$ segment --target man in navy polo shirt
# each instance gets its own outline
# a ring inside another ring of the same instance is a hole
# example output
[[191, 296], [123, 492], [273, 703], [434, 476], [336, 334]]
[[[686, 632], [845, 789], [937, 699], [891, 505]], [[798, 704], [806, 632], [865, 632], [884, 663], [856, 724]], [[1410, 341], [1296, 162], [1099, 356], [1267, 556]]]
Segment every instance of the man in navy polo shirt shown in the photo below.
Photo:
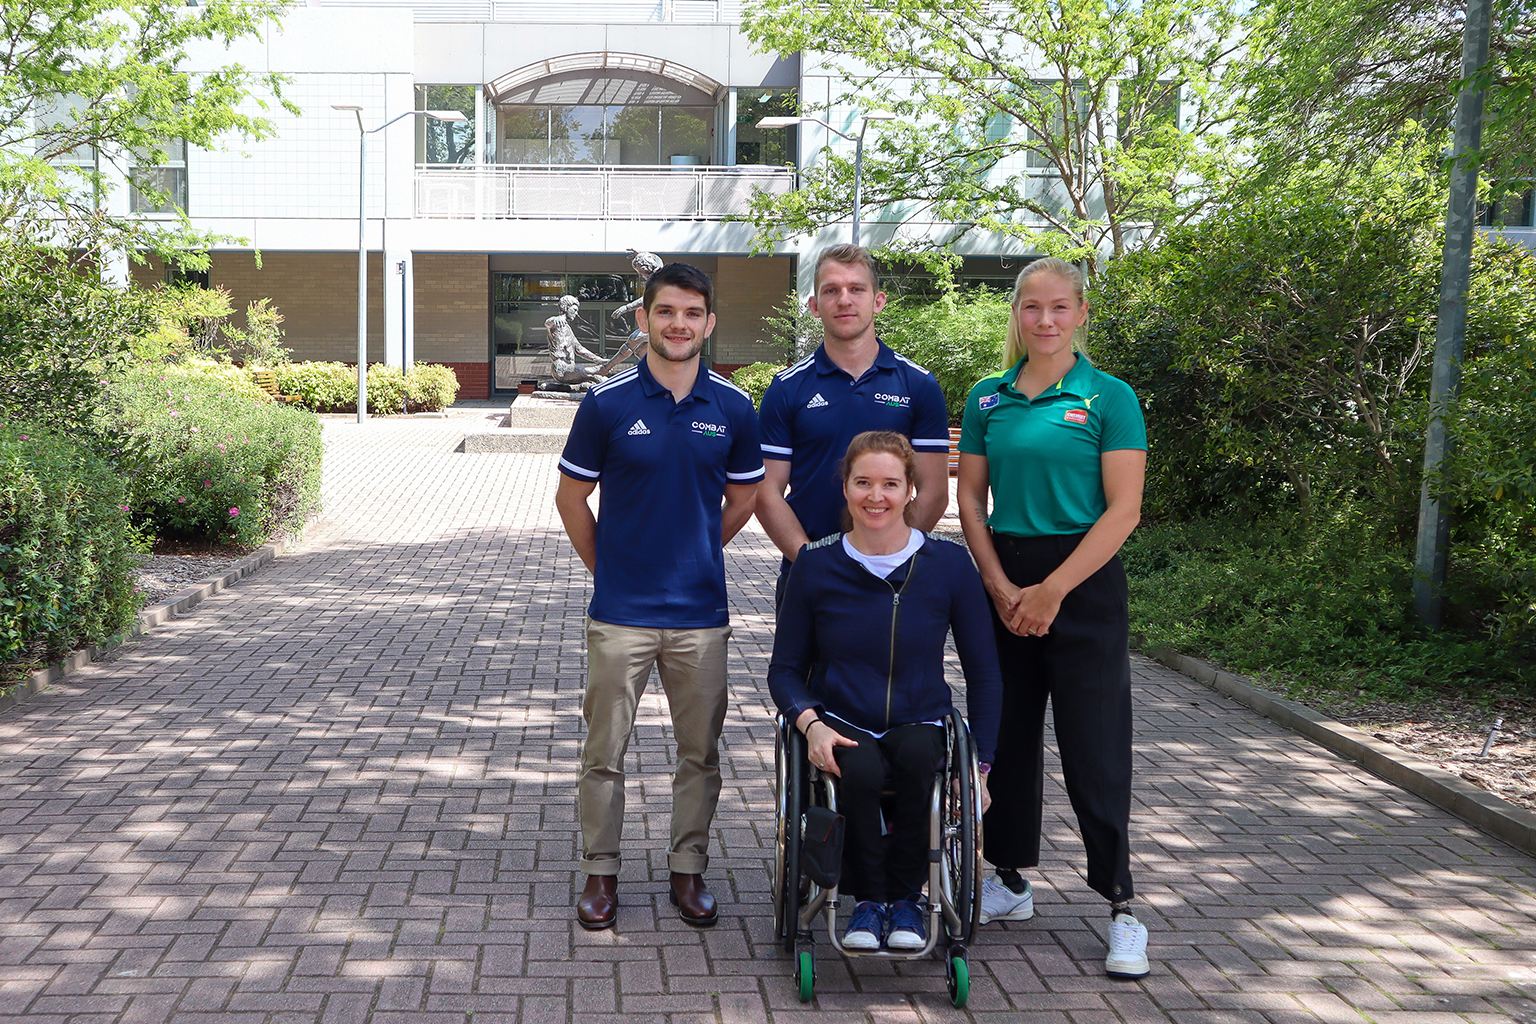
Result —
[[[747, 394], [701, 365], [699, 353], [715, 322], [711, 281], [702, 272], [683, 263], [659, 269], [647, 283], [636, 322], [650, 337], [644, 360], [591, 390], [580, 404], [561, 461], [556, 506], [573, 545], [595, 579], [587, 626], [588, 668], [583, 708], [587, 729], [578, 784], [578, 811], [583, 843], [581, 869], [589, 876], [577, 905], [577, 921], [588, 929], [611, 927], [616, 919], [620, 840], [625, 801], [623, 763], [640, 698], [655, 664], [668, 700], [678, 749], [669, 852], [671, 899], [685, 923], [713, 926], [719, 911], [701, 876], [708, 863], [709, 831], [721, 786], [717, 747], [726, 709], [726, 642], [730, 634], [722, 548], [750, 518], [763, 469], [753, 407]], [[594, 517], [586, 500], [600, 481], [599, 508]]]
[[824, 343], [811, 355], [776, 375], [763, 397], [759, 417], [766, 478], [758, 493], [756, 515], [784, 558], [775, 601], [780, 602], [788, 567], [805, 544], [842, 530], [843, 499], [840, 463], [853, 436], [868, 430], [896, 431], [908, 437], [917, 455], [916, 496], [910, 507], [914, 526], [927, 532], [938, 522], [948, 504], [948, 418], [943, 393], [935, 377], [920, 365], [893, 351], [875, 336], [874, 318], [886, 301], [871, 254], [860, 245], [840, 244], [825, 249], [817, 256], [814, 292], [807, 306], [824, 324]]

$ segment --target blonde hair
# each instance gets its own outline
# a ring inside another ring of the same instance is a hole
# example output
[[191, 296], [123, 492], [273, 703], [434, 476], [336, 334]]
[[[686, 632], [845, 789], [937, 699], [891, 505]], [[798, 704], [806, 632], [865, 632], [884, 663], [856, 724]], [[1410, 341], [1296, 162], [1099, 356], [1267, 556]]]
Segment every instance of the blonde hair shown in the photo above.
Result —
[[[1003, 355], [1003, 370], [1009, 369], [1027, 356], [1027, 351], [1018, 322], [1016, 311], [1021, 294], [1028, 279], [1043, 273], [1055, 274], [1065, 280], [1071, 287], [1080, 306], [1085, 301], [1085, 281], [1081, 270], [1067, 261], [1054, 257], [1044, 257], [1033, 260], [1023, 268], [1016, 279], [1010, 302], [1010, 310]], [[1082, 331], [1081, 327], [1073, 337], [1073, 347], [1079, 350]]]
[[819, 290], [820, 278], [822, 267], [828, 262], [835, 262], [850, 266], [863, 266], [869, 273], [872, 285], [875, 291], [880, 291], [879, 275], [874, 259], [868, 249], [856, 244], [842, 243], [827, 247], [818, 254], [815, 265], [813, 279], [815, 288]]
[[[856, 435], [851, 441], [840, 466], [842, 482], [845, 488], [853, 472], [856, 461], [863, 456], [874, 453], [893, 455], [902, 463], [908, 487], [915, 486], [916, 468], [915, 452], [906, 436], [892, 431], [866, 431]], [[844, 533], [852, 529], [852, 517], [845, 505], [842, 514]], [[914, 502], [909, 501], [903, 512], [903, 519], [910, 527]]]

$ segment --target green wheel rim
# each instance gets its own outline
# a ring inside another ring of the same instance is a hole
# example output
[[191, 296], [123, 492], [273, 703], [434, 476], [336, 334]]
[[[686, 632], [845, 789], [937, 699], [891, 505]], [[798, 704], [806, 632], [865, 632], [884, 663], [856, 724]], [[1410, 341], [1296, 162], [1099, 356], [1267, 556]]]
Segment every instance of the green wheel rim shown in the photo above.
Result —
[[801, 951], [797, 957], [798, 971], [799, 999], [803, 1002], [808, 1002], [812, 999], [814, 992], [814, 971], [812, 954], [807, 951]]
[[953, 1005], [957, 1008], [964, 1008], [968, 1002], [969, 990], [968, 967], [967, 963], [963, 958], [956, 957], [951, 959], [951, 998]]

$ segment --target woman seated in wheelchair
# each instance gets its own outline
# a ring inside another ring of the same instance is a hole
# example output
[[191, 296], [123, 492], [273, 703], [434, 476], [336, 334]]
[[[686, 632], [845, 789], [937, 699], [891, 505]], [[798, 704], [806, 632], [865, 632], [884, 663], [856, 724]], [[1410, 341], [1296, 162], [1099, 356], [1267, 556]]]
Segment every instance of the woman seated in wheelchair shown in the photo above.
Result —
[[[946, 636], [952, 630], [966, 679], [969, 722], [983, 774], [989, 770], [997, 735], [1001, 682], [986, 593], [965, 548], [911, 528], [904, 517], [915, 493], [915, 454], [907, 438], [897, 433], [870, 431], [853, 438], [842, 464], [846, 531], [803, 546], [788, 576], [769, 673], [771, 694], [785, 721], [805, 734], [810, 764], [838, 779], [838, 809], [846, 820], [841, 893], [857, 901], [842, 943], [847, 949], [913, 951], [925, 948], [928, 912], [922, 888], [928, 877], [930, 793], [946, 754], [942, 721], [952, 704], [942, 665]], [[887, 785], [894, 790], [890, 821], [882, 817], [881, 794]], [[991, 803], [981, 774], [983, 804]]]

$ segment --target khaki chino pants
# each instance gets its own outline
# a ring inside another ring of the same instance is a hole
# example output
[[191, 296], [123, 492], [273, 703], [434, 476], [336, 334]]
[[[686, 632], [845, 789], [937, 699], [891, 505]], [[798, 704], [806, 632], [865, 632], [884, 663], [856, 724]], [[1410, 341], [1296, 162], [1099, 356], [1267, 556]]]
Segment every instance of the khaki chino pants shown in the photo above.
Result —
[[588, 671], [583, 704], [587, 733], [582, 752], [577, 807], [583, 842], [580, 871], [589, 875], [618, 875], [620, 864], [620, 840], [625, 804], [623, 764], [635, 721], [637, 706], [655, 664], [669, 705], [677, 748], [677, 770], [673, 777], [669, 871], [701, 875], [708, 865], [709, 831], [721, 788], [718, 745], [727, 706], [726, 647], [731, 628], [651, 629], [605, 623], [589, 618], [587, 632]]

